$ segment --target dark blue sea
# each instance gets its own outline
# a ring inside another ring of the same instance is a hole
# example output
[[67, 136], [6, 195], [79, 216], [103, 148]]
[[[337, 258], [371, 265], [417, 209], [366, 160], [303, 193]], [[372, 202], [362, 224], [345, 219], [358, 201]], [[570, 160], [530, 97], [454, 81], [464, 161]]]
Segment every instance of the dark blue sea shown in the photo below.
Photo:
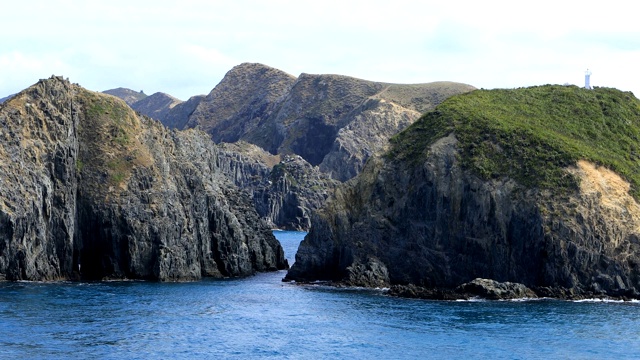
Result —
[[[280, 282], [286, 272], [276, 272], [240, 279], [183, 283], [119, 282], [85, 283], [0, 283], [0, 359], [235, 359], [258, 358], [291, 359], [640, 359], [640, 303], [604, 302], [592, 301], [576, 302], [549, 300], [492, 302], [484, 301], [447, 302], [404, 299], [385, 296], [382, 291], [358, 289], [337, 289], [324, 286], [303, 286]], [[276, 231], [277, 235], [291, 264], [298, 245], [305, 233]]]

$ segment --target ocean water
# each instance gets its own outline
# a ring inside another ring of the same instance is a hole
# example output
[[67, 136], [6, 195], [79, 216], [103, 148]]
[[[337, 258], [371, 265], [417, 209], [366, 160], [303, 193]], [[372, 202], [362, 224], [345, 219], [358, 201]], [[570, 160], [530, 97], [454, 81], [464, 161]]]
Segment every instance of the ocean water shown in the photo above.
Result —
[[[640, 304], [633, 302], [576, 302], [545, 300], [494, 302], [484, 301], [451, 302], [393, 298], [384, 295], [382, 291], [358, 289], [337, 289], [324, 286], [303, 286], [280, 282], [286, 272], [258, 274], [249, 278], [187, 283], [114, 282], [92, 283], [0, 283], [0, 359], [235, 359], [258, 358], [287, 359], [612, 359], [640, 359]], [[305, 234], [298, 232], [275, 232], [292, 264], [296, 248]]]

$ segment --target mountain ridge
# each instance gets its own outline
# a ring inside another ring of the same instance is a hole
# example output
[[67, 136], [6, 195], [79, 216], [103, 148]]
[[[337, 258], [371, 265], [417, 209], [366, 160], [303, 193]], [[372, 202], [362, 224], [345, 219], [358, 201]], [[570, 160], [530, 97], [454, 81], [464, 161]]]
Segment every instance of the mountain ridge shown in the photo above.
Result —
[[[296, 77], [285, 72], [259, 63], [244, 63], [230, 69], [223, 79], [206, 96], [194, 97], [168, 110], [159, 106], [155, 107], [163, 114], [147, 113], [169, 127], [177, 129], [196, 128], [207, 132], [217, 144], [246, 142], [257, 146], [282, 160], [286, 158], [295, 161], [283, 162], [281, 169], [287, 169], [284, 182], [292, 181], [289, 185], [275, 188], [270, 171], [274, 168], [255, 162], [267, 157], [255, 151], [245, 154], [232, 154], [230, 146], [223, 154], [229, 162], [222, 168], [230, 171], [227, 176], [254, 195], [254, 203], [260, 214], [275, 227], [289, 229], [308, 230], [311, 212], [321, 206], [327, 194], [339, 182], [347, 181], [359, 173], [369, 157], [388, 148], [388, 139], [418, 119], [423, 111], [427, 111], [451, 95], [476, 89], [469, 85], [451, 82], [403, 85], [370, 81], [343, 75], [302, 74]], [[252, 164], [248, 166], [238, 165], [239, 158]], [[309, 187], [318, 190], [316, 195], [309, 192]], [[259, 172], [261, 179], [258, 183], [255, 178]], [[247, 148], [243, 145], [235, 149]]]

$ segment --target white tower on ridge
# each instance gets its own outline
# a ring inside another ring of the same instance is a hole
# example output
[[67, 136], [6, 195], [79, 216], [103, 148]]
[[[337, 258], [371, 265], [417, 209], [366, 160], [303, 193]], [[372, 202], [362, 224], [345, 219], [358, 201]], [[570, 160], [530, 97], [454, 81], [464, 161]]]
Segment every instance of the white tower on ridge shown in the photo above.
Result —
[[592, 89], [591, 85], [590, 84], [590, 78], [591, 72], [588, 68], [585, 73], [585, 89]]

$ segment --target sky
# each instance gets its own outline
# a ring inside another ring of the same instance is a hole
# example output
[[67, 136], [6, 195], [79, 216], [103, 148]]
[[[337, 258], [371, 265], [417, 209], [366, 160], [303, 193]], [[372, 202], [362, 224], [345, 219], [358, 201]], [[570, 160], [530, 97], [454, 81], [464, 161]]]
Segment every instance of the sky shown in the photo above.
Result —
[[346, 75], [367, 80], [395, 83], [423, 83], [435, 81], [458, 81], [482, 88], [510, 88], [548, 84], [584, 84], [585, 70], [591, 69], [591, 85], [617, 88], [640, 96], [640, 75], [635, 71], [640, 62], [640, 24], [634, 2], [610, 0], [587, 6], [584, 1], [482, 1], [340, 0], [306, 1], [270, 0], [266, 1], [144, 0], [32, 0], [2, 2], [0, 29], [0, 97], [15, 93], [53, 74], [64, 76], [88, 89], [96, 91], [124, 87], [150, 94], [164, 92], [183, 100], [195, 95], [208, 94], [232, 67], [245, 62], [258, 62], [297, 76], [302, 73]]

